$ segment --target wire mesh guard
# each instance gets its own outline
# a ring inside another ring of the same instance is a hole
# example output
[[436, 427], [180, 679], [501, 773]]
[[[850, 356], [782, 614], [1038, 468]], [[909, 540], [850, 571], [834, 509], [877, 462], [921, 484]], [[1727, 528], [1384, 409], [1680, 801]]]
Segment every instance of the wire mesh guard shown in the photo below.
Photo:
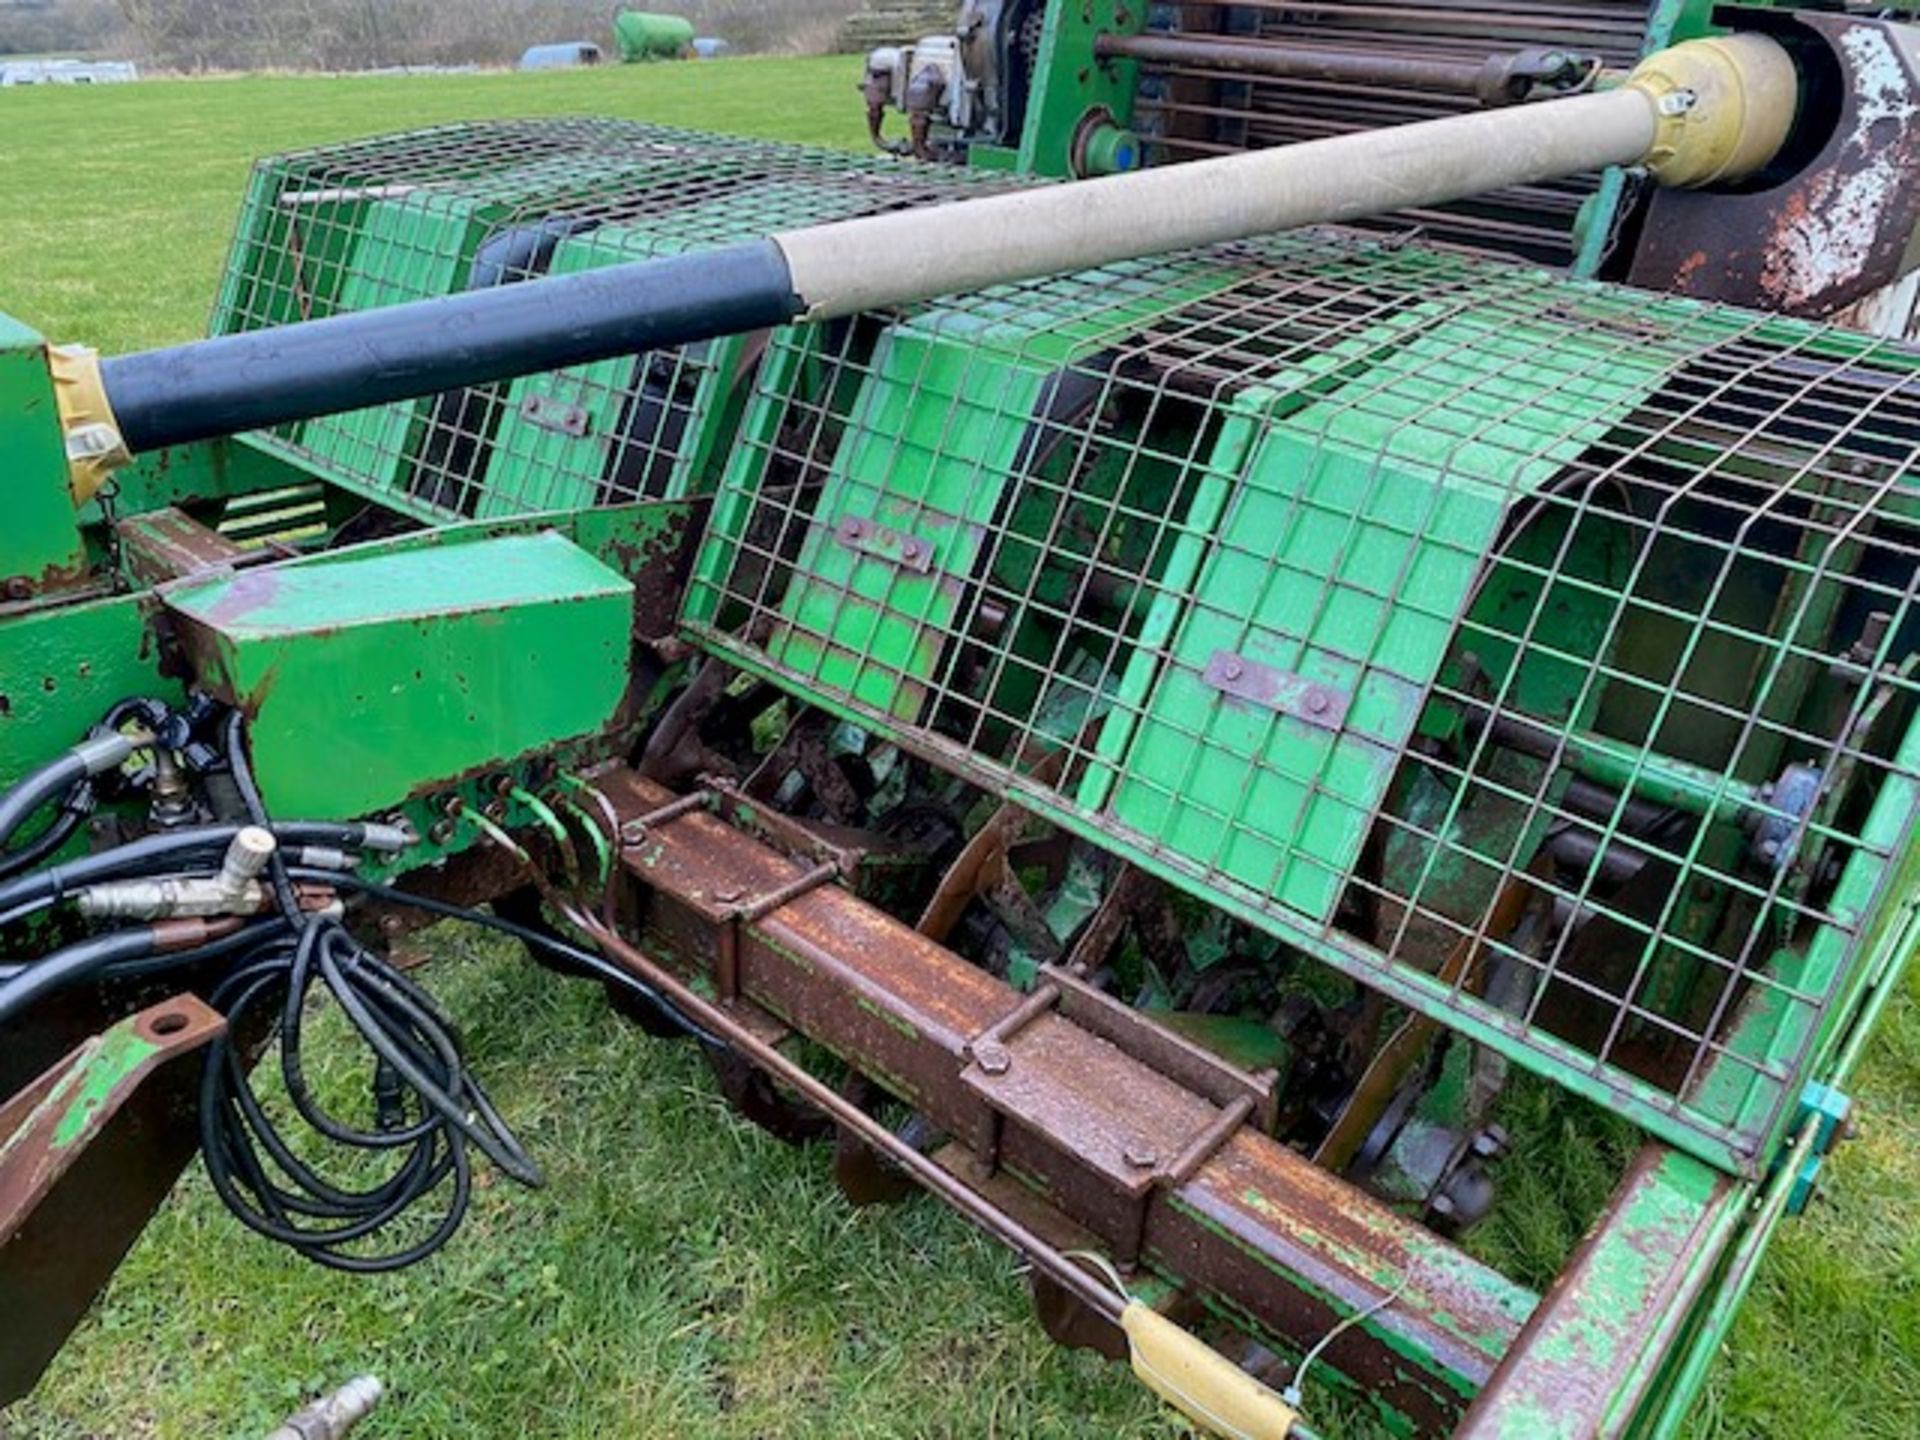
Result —
[[[757, 238], [787, 227], [933, 203], [996, 185], [979, 175], [617, 121], [540, 120], [449, 126], [266, 159], [256, 167], [213, 318], [213, 333], [236, 332]], [[709, 486], [757, 355], [757, 341], [736, 337], [314, 420], [277, 430], [265, 443], [336, 483], [426, 520], [492, 518], [684, 495]]]
[[1324, 233], [1000, 289], [909, 315], [779, 334], [760, 373], [691, 583], [684, 622], [704, 646], [1041, 813], [1722, 1166], [1755, 1173], [1793, 1118], [1793, 1102], [1912, 915], [1919, 492], [1906, 477], [1920, 448], [1920, 354], [1859, 336], [1575, 283], [1466, 258]]

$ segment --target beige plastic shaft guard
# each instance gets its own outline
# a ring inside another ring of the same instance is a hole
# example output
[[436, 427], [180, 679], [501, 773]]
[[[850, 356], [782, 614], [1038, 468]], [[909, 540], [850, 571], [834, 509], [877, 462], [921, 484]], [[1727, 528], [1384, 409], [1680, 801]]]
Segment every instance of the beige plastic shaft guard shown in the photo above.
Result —
[[1286, 1440], [1298, 1418], [1297, 1411], [1280, 1396], [1186, 1330], [1137, 1300], [1126, 1307], [1119, 1322], [1129, 1341], [1132, 1370], [1145, 1385], [1205, 1431], [1228, 1440]]
[[1766, 166], [1784, 145], [1796, 116], [1799, 87], [1796, 68], [1788, 52], [1773, 39], [1753, 32], [1685, 41], [1646, 58], [1629, 75], [1625, 85], [1642, 93], [1654, 104], [1657, 134], [1644, 162], [1657, 181], [1666, 186], [1695, 187], [1750, 174]]
[[48, 361], [64, 436], [71, 492], [76, 506], [87, 504], [115, 471], [131, 461], [103, 385], [97, 350], [77, 345], [49, 346]]

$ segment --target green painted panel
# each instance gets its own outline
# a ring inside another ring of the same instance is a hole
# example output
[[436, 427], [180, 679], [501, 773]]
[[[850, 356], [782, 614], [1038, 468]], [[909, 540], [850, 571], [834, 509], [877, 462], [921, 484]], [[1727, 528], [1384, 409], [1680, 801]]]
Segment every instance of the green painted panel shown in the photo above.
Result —
[[963, 312], [940, 312], [896, 326], [882, 338], [810, 525], [769, 651], [784, 666], [904, 720], [919, 717], [938, 671], [965, 588], [997, 530], [1018, 529], [1022, 513], [1010, 504], [1027, 473], [1037, 417], [1065, 368], [1084, 362], [1157, 318], [1229, 284], [1231, 277], [1190, 261], [1161, 265], [1164, 285], [1129, 291], [1142, 269], [1121, 265], [1059, 282], [1038, 305], [988, 297]]
[[[1496, 333], [1470, 318], [1448, 317], [1395, 346], [1378, 349], [1364, 375], [1271, 427], [1257, 448], [1221, 520], [1112, 802], [1113, 816], [1154, 841], [1316, 920], [1330, 919], [1510, 504], [1546, 484], [1656, 383], [1666, 357], [1653, 345], [1639, 361], [1518, 328]], [[1220, 688], [1222, 663], [1278, 690], [1266, 699]]]
[[36, 611], [0, 620], [0, 785], [8, 784], [83, 738], [113, 704], [132, 695], [152, 695], [171, 700], [181, 699], [178, 682], [161, 678], [158, 645], [147, 625], [140, 597], [125, 596]]
[[0, 580], [23, 579], [36, 587], [48, 580], [70, 577], [85, 568], [85, 556], [71, 497], [64, 444], [43, 337], [24, 325], [0, 313], [0, 517]]
[[234, 577], [174, 586], [165, 595], [185, 644], [212, 688], [249, 710], [259, 779], [268, 804], [282, 814], [326, 818], [362, 815], [391, 806], [418, 790], [559, 742], [592, 733], [609, 722], [628, 686], [632, 585], [560, 534], [547, 532], [407, 550], [338, 555], [245, 571]]

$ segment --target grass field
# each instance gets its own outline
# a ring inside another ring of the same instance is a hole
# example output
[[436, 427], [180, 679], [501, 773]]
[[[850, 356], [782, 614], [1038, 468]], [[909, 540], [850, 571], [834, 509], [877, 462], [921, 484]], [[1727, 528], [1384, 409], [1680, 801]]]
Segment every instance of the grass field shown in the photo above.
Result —
[[[689, 1050], [649, 1040], [609, 1015], [592, 991], [562, 986], [503, 947], [446, 935], [433, 974], [496, 1097], [549, 1171], [543, 1192], [485, 1186], [466, 1230], [442, 1256], [404, 1275], [363, 1282], [318, 1271], [238, 1229], [197, 1175], [187, 1180], [38, 1393], [0, 1422], [10, 1437], [258, 1436], [309, 1392], [370, 1368], [388, 1379], [395, 1398], [363, 1435], [378, 1437], [659, 1436], [1154, 1436], [1180, 1433], [1117, 1369], [1048, 1347], [1031, 1321], [1013, 1260], [927, 1200], [886, 1212], [853, 1212], [838, 1199], [820, 1153], [789, 1151], [732, 1118]], [[258, 153], [454, 119], [564, 112], [602, 113], [833, 144], [860, 143], [854, 62], [844, 58], [517, 76], [231, 80], [0, 94], [0, 307], [58, 337], [119, 349], [191, 336], [202, 327], [250, 159]], [[1822, 1203], [1776, 1245], [1692, 1428], [1696, 1437], [1920, 1435], [1920, 1015], [1911, 995], [1895, 1006], [1859, 1085], [1864, 1135], [1838, 1156]], [[1478, 1243], [1509, 1258], [1557, 1251], [1571, 1236], [1527, 1233], [1524, 1218]], [[1558, 1111], [1545, 1113], [1532, 1144], [1552, 1148]], [[1345, 1434], [1338, 1410], [1309, 1411], [1331, 1437]]]

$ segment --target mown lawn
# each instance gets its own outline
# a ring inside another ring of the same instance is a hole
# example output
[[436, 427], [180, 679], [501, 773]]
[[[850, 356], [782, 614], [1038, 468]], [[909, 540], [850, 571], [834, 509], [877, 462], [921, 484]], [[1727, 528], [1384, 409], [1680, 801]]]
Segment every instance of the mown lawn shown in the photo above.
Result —
[[[466, 1230], [445, 1254], [407, 1274], [368, 1281], [331, 1276], [241, 1232], [197, 1175], [188, 1179], [39, 1392], [0, 1422], [11, 1437], [258, 1436], [309, 1392], [371, 1368], [395, 1393], [367, 1437], [657, 1436], [1154, 1436], [1180, 1433], [1118, 1370], [1048, 1347], [1031, 1321], [1013, 1260], [930, 1202], [859, 1213], [841, 1203], [819, 1153], [789, 1151], [731, 1117], [690, 1050], [650, 1040], [611, 1016], [593, 993], [524, 966], [514, 948], [446, 934], [432, 981], [469, 1028], [470, 1053], [549, 1173], [543, 1192], [485, 1186]], [[0, 306], [58, 338], [120, 349], [187, 337], [202, 328], [251, 157], [373, 131], [490, 116], [594, 112], [852, 147], [862, 140], [853, 60], [839, 58], [553, 74], [351, 79], [265, 78], [0, 94]], [[1814, 1216], [1789, 1226], [1768, 1262], [1692, 1430], [1698, 1437], [1920, 1435], [1920, 1016], [1910, 990], [1891, 1015], [1859, 1084], [1864, 1133], [1840, 1155]], [[1522, 1252], [1567, 1238], [1529, 1236], [1525, 1201], [1486, 1248]], [[1552, 1151], [1558, 1112], [1548, 1111], [1529, 1152]], [[1319, 1413], [1324, 1433], [1343, 1434], [1335, 1409]], [[1552, 1165], [1528, 1183], [1553, 1189]]]

